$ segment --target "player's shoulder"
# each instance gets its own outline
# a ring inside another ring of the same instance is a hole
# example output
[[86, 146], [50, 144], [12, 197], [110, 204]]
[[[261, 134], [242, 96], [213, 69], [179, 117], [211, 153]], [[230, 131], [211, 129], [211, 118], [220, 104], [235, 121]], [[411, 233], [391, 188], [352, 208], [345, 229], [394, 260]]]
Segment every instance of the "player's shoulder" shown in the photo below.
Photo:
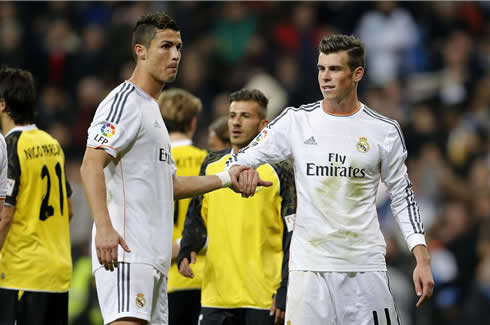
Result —
[[189, 145], [187, 150], [195, 156], [200, 156], [205, 157], [208, 153], [208, 151], [202, 148], [198, 147], [194, 145]]
[[42, 129], [38, 129], [36, 125], [32, 124], [33, 125], [21, 126], [17, 126], [8, 133], [5, 138], [5, 142], [8, 147], [10, 147], [13, 145], [17, 145], [20, 141], [24, 144], [30, 145], [31, 144], [37, 145], [46, 143], [47, 142], [54, 142], [58, 143], [58, 141], [48, 133]]
[[172, 143], [172, 155], [184, 157], [202, 157], [202, 160], [208, 154], [207, 150], [203, 149], [191, 144], [175, 146]]
[[298, 107], [291, 106], [284, 109], [281, 112], [269, 125], [271, 126], [280, 121], [289, 118], [299, 118], [304, 115], [313, 112], [317, 110], [321, 107], [321, 100], [313, 102], [312, 103], [304, 104]]
[[363, 103], [362, 113], [364, 118], [371, 121], [372, 122], [380, 125], [380, 130], [401, 131], [401, 128], [398, 122], [394, 119], [392, 119], [378, 112], [364, 104]]
[[374, 127], [370, 128], [379, 134], [381, 134], [387, 138], [395, 139], [399, 139], [403, 147], [403, 150], [406, 151], [406, 146], [402, 130], [399, 123], [395, 120], [387, 117], [379, 113], [365, 105], [363, 105], [362, 113], [364, 118], [368, 119], [370, 122], [375, 123]]
[[[116, 87], [102, 100], [97, 109], [97, 115], [101, 118], [112, 123], [119, 123], [126, 107], [138, 107], [133, 104], [138, 104], [138, 106], [148, 99], [144, 97], [144, 94], [135, 85], [128, 81], [125, 81]], [[132, 109], [127, 111], [135, 112], [138, 110]]]
[[213, 163], [217, 162], [221, 159], [230, 154], [231, 150], [232, 149], [228, 148], [220, 151], [212, 151], [208, 152], [208, 153], [204, 159], [203, 164], [203, 166], [207, 166]]

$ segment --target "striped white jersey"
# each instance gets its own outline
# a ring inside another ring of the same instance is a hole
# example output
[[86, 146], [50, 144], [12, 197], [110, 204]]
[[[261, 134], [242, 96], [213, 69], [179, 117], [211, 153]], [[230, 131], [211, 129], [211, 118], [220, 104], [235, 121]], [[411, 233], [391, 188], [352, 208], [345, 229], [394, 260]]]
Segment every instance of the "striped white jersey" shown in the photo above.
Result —
[[407, 152], [401, 129], [397, 122], [387, 118], [361, 104], [358, 110], [349, 115], [332, 115], [325, 112], [320, 101], [297, 108], [287, 108], [274, 120], [245, 148], [227, 162], [228, 168], [235, 164], [251, 166], [255, 168], [261, 164], [278, 162], [289, 158], [293, 160], [298, 201], [295, 226], [290, 251], [290, 270], [329, 271], [347, 272], [358, 271], [386, 271], [385, 257], [386, 246], [378, 221], [375, 200], [380, 179], [385, 183], [391, 195], [393, 212], [396, 217], [410, 249], [419, 244], [425, 244], [424, 230], [405, 164]]
[[[141, 263], [150, 264], [163, 273], [167, 275], [171, 258], [171, 244], [173, 225], [173, 177], [175, 173], [175, 164], [171, 156], [170, 139], [159, 109], [158, 103], [150, 96], [128, 80], [117, 87], [100, 103], [88, 131], [88, 146], [102, 149], [115, 158], [104, 170], [109, 214], [114, 228], [125, 240], [131, 250], [129, 254], [119, 247], [118, 258], [119, 262]], [[94, 224], [92, 243], [93, 271], [101, 267], [96, 256], [95, 245], [95, 234], [96, 230]]]

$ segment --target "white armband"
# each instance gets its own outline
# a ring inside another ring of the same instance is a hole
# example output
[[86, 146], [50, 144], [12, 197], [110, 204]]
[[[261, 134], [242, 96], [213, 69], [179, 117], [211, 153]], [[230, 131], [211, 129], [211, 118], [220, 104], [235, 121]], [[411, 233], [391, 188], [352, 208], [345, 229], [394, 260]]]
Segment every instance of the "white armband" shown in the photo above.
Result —
[[216, 176], [218, 176], [221, 182], [223, 188], [226, 187], [230, 187], [231, 185], [231, 178], [229, 173], [227, 172], [229, 171], [225, 171], [223, 172], [217, 173]]

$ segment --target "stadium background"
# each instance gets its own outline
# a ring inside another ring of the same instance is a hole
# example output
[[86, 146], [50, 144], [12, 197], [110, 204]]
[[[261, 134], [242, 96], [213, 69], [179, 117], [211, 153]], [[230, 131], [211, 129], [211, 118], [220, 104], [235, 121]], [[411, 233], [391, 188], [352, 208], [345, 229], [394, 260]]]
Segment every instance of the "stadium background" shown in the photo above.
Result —
[[37, 125], [54, 135], [62, 144], [69, 162], [67, 168], [74, 191], [74, 219], [71, 224], [74, 265], [73, 288], [70, 294], [70, 324], [96, 324], [100, 323], [88, 256], [91, 218], [80, 184], [79, 167], [85, 147], [87, 128], [100, 101], [110, 90], [130, 75], [133, 67], [130, 45], [131, 30], [138, 18], [149, 10], [163, 10], [175, 17], [182, 33], [184, 51], [176, 83], [167, 86], [185, 88], [202, 99], [203, 107], [195, 142], [206, 148], [207, 127], [216, 117], [227, 114], [229, 93], [244, 87], [258, 87], [271, 99], [270, 118], [287, 106], [295, 106], [321, 99], [316, 78], [317, 43], [322, 36], [337, 32], [355, 34], [365, 42], [367, 50], [367, 75], [360, 85], [359, 94], [362, 101], [386, 116], [397, 119], [403, 128], [409, 152], [408, 166], [423, 217], [432, 260], [436, 286], [433, 299], [416, 312], [411, 276], [414, 260], [409, 254], [391, 215], [388, 198], [382, 187], [377, 199], [381, 223], [388, 245], [387, 258], [392, 289], [404, 324], [490, 324], [490, 229], [488, 123], [490, 103], [490, 2], [253, 2], [0, 2], [0, 63], [31, 70], [36, 78], [39, 95]]

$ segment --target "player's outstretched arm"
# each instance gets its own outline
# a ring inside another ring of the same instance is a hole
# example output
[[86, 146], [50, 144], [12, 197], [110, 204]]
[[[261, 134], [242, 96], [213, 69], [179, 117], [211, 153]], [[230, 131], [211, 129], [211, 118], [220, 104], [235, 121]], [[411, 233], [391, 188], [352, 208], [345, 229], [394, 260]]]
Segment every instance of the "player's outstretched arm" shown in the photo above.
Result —
[[418, 245], [413, 248], [413, 253], [416, 259], [416, 266], [413, 273], [413, 279], [416, 293], [419, 299], [416, 305], [418, 307], [426, 300], [431, 297], [433, 292], [434, 282], [431, 270], [430, 256], [427, 249], [424, 245]]
[[[223, 172], [215, 175], [197, 176], [174, 176], [174, 199], [179, 199], [193, 197], [200, 195], [225, 187], [230, 187], [234, 192], [243, 193], [243, 189], [245, 189], [248, 197], [255, 193], [255, 188], [257, 185], [262, 186], [272, 186], [271, 182], [264, 181], [259, 178], [257, 172], [249, 167], [245, 166], [238, 166], [234, 169], [238, 171], [239, 177], [241, 177], [240, 172], [249, 170], [249, 172], [243, 174], [245, 178], [243, 187], [238, 181], [233, 182], [231, 173]], [[248, 182], [256, 185], [251, 193], [251, 186]]]
[[85, 193], [96, 227], [95, 245], [98, 259], [100, 264], [104, 265], [105, 269], [112, 271], [117, 267], [118, 255], [118, 244], [126, 251], [131, 252], [123, 238], [114, 229], [110, 219], [107, 207], [106, 194], [106, 187], [104, 175], [104, 167], [111, 161], [112, 157], [103, 150], [87, 147], [80, 170]]

